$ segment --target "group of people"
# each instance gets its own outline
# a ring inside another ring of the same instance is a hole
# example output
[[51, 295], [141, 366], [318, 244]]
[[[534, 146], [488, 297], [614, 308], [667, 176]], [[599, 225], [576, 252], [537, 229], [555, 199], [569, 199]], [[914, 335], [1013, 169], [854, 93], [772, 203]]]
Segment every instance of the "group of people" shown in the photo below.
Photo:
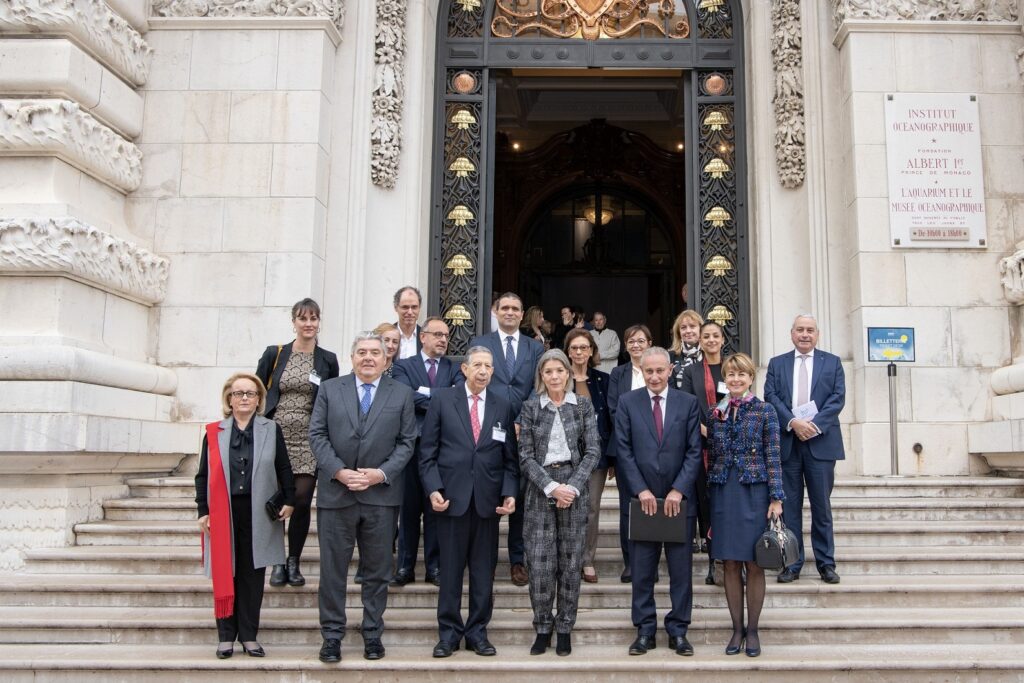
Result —
[[[392, 301], [399, 319], [356, 336], [350, 348], [352, 372], [340, 377], [337, 357], [317, 344], [320, 308], [308, 298], [292, 307], [295, 341], [266, 349], [254, 374], [236, 373], [222, 387], [224, 420], [207, 425], [196, 483], [196, 497], [214, 595], [219, 638], [217, 657], [231, 657], [236, 639], [250, 656], [265, 656], [257, 638], [266, 566], [273, 586], [305, 584], [299, 565], [316, 487], [320, 561], [319, 601], [322, 662], [340, 662], [350, 561], [357, 547], [365, 659], [385, 657], [382, 633], [388, 590], [414, 581], [421, 536], [426, 580], [438, 586], [436, 657], [448, 657], [463, 644], [480, 656], [497, 654], [488, 638], [501, 516], [508, 516], [508, 554], [513, 584], [528, 585], [536, 637], [529, 653], [541, 656], [554, 644], [557, 655], [570, 655], [581, 583], [599, 581], [595, 560], [600, 503], [606, 481], [617, 479], [623, 582], [632, 583], [632, 621], [638, 633], [628, 652], [640, 656], [656, 646], [657, 621], [654, 594], [662, 554], [667, 558], [671, 607], [664, 621], [671, 649], [683, 656], [695, 652], [686, 637], [692, 610], [692, 556], [695, 548], [710, 552], [708, 583], [714, 583], [713, 560], [724, 562], [724, 584], [733, 630], [725, 654], [761, 654], [758, 625], [765, 592], [765, 573], [754, 561], [754, 546], [770, 517], [782, 517], [799, 539], [799, 558], [777, 576], [783, 584], [798, 579], [804, 560], [801, 513], [805, 482], [811, 505], [814, 558], [823, 581], [837, 583], [830, 505], [835, 460], [844, 458], [838, 418], [846, 396], [839, 358], [817, 349], [818, 325], [810, 314], [796, 317], [791, 332], [795, 349], [770, 360], [763, 401], [753, 394], [756, 364], [743, 352], [723, 358], [724, 330], [689, 309], [674, 321], [670, 349], [655, 346], [648, 327], [633, 324], [621, 336], [630, 361], [603, 372], [601, 338], [616, 337], [602, 314], [588, 329], [570, 314], [560, 348], [534, 338], [536, 317], [525, 326], [523, 300], [509, 291], [494, 301], [494, 331], [473, 339], [460, 366], [447, 357], [450, 328], [439, 316], [419, 322], [422, 299], [414, 287], [402, 287]], [[678, 518], [686, 542], [659, 542], [631, 539], [629, 510], [635, 500], [641, 514]], [[461, 594], [468, 570], [468, 615], [463, 619]], [[286, 554], [283, 522], [289, 518]]]

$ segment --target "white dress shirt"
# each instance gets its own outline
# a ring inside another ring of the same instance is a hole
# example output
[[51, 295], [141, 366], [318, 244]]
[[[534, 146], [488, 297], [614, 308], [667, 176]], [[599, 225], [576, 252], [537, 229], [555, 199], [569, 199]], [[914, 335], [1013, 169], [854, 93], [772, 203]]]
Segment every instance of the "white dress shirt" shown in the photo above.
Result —
[[[478, 417], [481, 425], [481, 430], [484, 422], [486, 395], [486, 388], [478, 394], [480, 400], [479, 400], [477, 408]], [[473, 399], [473, 394], [469, 388], [468, 384], [464, 384], [467, 400], [468, 409], [471, 413], [474, 402]], [[482, 430], [481, 435], [483, 434]]]
[[[799, 380], [801, 364], [801, 351], [794, 349], [794, 368], [792, 380], [792, 403], [791, 408], [796, 409], [798, 405]], [[814, 348], [807, 354], [806, 364], [808, 383], [808, 400], [810, 400], [811, 386], [811, 380], [813, 376]]]
[[519, 357], [520, 339], [520, 332], [518, 328], [512, 333], [507, 333], [499, 329], [498, 332], [500, 340], [501, 352], [501, 359], [494, 359], [495, 365], [499, 362], [505, 363], [507, 348], [507, 337], [511, 336], [513, 338], [512, 345], [517, 361]]
[[632, 374], [631, 385], [631, 390], [635, 390], [646, 386], [646, 384], [642, 369], [636, 366], [631, 363], [631, 370]]
[[654, 400], [654, 396], [661, 396], [660, 406], [663, 420], [663, 430], [665, 425], [665, 417], [667, 414], [666, 407], [667, 405], [668, 385], [661, 392], [656, 394], [648, 389], [651, 409], [653, 414], [655, 404]]
[[[546, 394], [540, 396], [540, 405], [542, 409], [549, 409], [554, 413], [554, 417], [551, 432], [548, 439], [548, 446], [543, 466], [548, 466], [561, 463], [571, 462], [571, 453], [564, 428], [558, 408]], [[556, 481], [551, 481], [544, 489], [545, 495], [549, 497], [554, 490], [562, 484]], [[578, 404], [576, 396], [573, 392], [566, 392], [564, 403], [574, 405]], [[578, 495], [580, 491], [572, 486], [568, 486]]]
[[400, 336], [399, 359], [403, 359], [415, 356], [417, 353], [417, 338], [418, 326], [416, 326], [410, 336], [406, 337], [400, 327], [399, 330]]

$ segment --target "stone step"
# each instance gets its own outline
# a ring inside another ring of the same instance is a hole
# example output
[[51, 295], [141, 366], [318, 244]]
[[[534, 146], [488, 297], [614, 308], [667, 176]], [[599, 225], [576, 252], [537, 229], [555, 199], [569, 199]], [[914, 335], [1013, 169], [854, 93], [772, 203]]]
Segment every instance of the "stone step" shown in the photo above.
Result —
[[497, 644], [497, 657], [479, 657], [463, 650], [444, 660], [430, 657], [432, 643], [405, 646], [387, 643], [387, 656], [371, 663], [361, 658], [361, 641], [356, 635], [344, 641], [342, 663], [325, 666], [317, 660], [317, 647], [267, 645], [268, 657], [260, 659], [245, 657], [238, 646], [234, 658], [218, 661], [213, 655], [214, 633], [202, 645], [126, 644], [90, 644], [0, 645], [0, 676], [12, 683], [55, 681], [108, 683], [113, 680], [164, 683], [211, 679], [249, 683], [281, 683], [295, 680], [334, 682], [400, 681], [414, 683], [443, 680], [458, 683], [486, 680], [490, 683], [521, 683], [536, 676], [546, 679], [578, 680], [585, 665], [587, 681], [659, 680], [698, 680], [709, 683], [801, 683], [878, 681], [988, 683], [1019, 682], [1024, 663], [1024, 646], [1001, 643], [952, 648], [945, 644], [851, 644], [838, 649], [831, 645], [788, 645], [762, 641], [764, 655], [756, 659], [723, 655], [724, 641], [697, 648], [695, 657], [679, 657], [667, 648], [666, 636], [659, 633], [659, 647], [641, 658], [627, 656], [628, 640], [611, 646], [575, 643], [570, 657], [529, 656], [527, 646]]
[[[921, 546], [1019, 545], [1024, 544], [1024, 522], [1016, 520], [997, 520], [993, 521], [875, 522], [845, 522], [836, 524], [834, 536], [838, 553], [853, 547], [905, 546]], [[93, 522], [74, 525], [78, 546], [124, 545], [193, 546], [198, 544], [199, 534], [195, 521], [182, 521], [135, 520]], [[598, 547], [613, 548], [619, 546], [619, 520], [606, 520], [600, 522]], [[317, 544], [317, 529], [314, 523], [310, 530], [310, 545]], [[805, 527], [805, 544], [809, 544], [810, 526]], [[508, 528], [503, 524], [502, 533]]]
[[[886, 575], [993, 574], [1024, 574], [1024, 549], [1014, 546], [918, 546], [914, 547], [871, 547], [849, 548], [838, 555], [838, 569], [842, 575], [882, 574]], [[26, 550], [26, 573], [166, 574], [183, 575], [202, 573], [201, 554], [196, 534], [194, 546], [85, 546]], [[597, 550], [596, 567], [600, 575], [614, 579], [622, 569], [620, 550], [612, 548], [601, 548]], [[307, 548], [303, 556], [303, 571], [306, 576], [319, 574], [319, 550], [315, 546]], [[502, 548], [496, 572], [500, 579], [508, 576], [508, 565]], [[706, 569], [706, 554], [694, 560], [694, 576], [702, 576]], [[807, 566], [804, 578], [814, 576], [813, 566]], [[353, 557], [353, 568], [358, 560]]]
[[[1024, 616], [1018, 608], [872, 608], [809, 610], [801, 608], [777, 608], [763, 611], [759, 632], [765, 644], [843, 644], [853, 643], [958, 644], [1024, 644]], [[4, 607], [0, 612], [0, 643], [60, 643], [199, 644], [211, 642], [215, 636], [212, 608], [84, 607], [69, 612], [65, 607]], [[260, 641], [268, 645], [303, 645], [314, 647], [320, 644], [317, 609], [313, 608], [263, 608], [261, 616]], [[627, 611], [620, 609], [580, 610], [573, 634], [579, 644], [627, 645], [636, 634]], [[427, 651], [437, 639], [436, 610], [429, 608], [389, 609], [385, 614], [387, 644], [420, 645]], [[529, 645], [534, 639], [530, 609], [496, 609], [487, 630], [494, 645]], [[731, 628], [726, 609], [695, 609], [687, 637], [697, 648], [727, 642]], [[363, 608], [357, 604], [346, 611], [350, 630], [358, 630]], [[659, 610], [659, 624], [666, 609]]]
[[[835, 483], [833, 498], [898, 497], [950, 498], [959, 499], [967, 497], [996, 498], [1002, 497], [1015, 498], [1024, 497], [1024, 480], [998, 477], [854, 477], [838, 479]], [[190, 477], [169, 477], [128, 479], [132, 496], [141, 497], [194, 498], [194, 479]], [[615, 492], [615, 482], [608, 482], [607, 491]]]
[[[883, 605], [889, 608], [916, 608], [949, 606], [979, 608], [1024, 606], [1024, 575], [992, 575], [894, 576], [853, 575], [844, 577], [839, 585], [828, 585], [808, 576], [790, 584], [769, 583], [765, 607], [843, 608]], [[136, 576], [128, 580], [122, 575], [30, 575], [9, 575], [0, 586], [0, 606], [153, 607], [187, 607], [208, 608], [212, 603], [211, 581], [201, 576]], [[583, 584], [579, 604], [586, 609], [629, 609], [631, 599], [631, 585], [620, 583], [615, 576], [605, 578], [597, 584]], [[265, 587], [264, 608], [311, 608], [317, 605], [318, 577], [309, 575], [305, 587]], [[421, 573], [417, 582], [389, 590], [389, 605], [396, 608], [435, 608], [438, 588], [423, 582]], [[527, 588], [513, 586], [507, 579], [495, 582], [495, 604], [502, 609], [528, 609], [530, 605]], [[704, 608], [724, 608], [726, 604], [722, 586], [706, 586], [701, 580], [694, 580], [694, 606]], [[667, 581], [661, 581], [655, 589], [659, 600], [668, 599]], [[350, 584], [348, 588], [349, 600], [359, 601], [359, 586]]]
[[[983, 499], [975, 497], [962, 499], [892, 498], [837, 498], [833, 500], [833, 517], [836, 522], [881, 520], [888, 521], [949, 521], [1024, 520], [1024, 499], [1004, 498]], [[155, 521], [192, 521], [196, 519], [196, 508], [193, 499], [146, 497], [107, 500], [104, 504], [105, 519], [112, 521], [148, 520]], [[614, 519], [618, 511], [618, 498], [607, 494], [602, 499], [602, 519]], [[804, 502], [804, 518], [809, 521], [809, 502]]]

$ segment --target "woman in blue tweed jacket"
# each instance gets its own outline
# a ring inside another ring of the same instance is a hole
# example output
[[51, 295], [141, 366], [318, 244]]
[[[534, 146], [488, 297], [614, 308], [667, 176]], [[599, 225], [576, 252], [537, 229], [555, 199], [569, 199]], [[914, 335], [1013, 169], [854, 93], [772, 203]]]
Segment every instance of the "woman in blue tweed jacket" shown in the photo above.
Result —
[[[758, 625], [765, 594], [765, 572], [754, 561], [754, 547], [765, 526], [767, 517], [782, 515], [783, 492], [778, 417], [773, 407], [754, 396], [750, 391], [756, 370], [752, 360], [747, 354], [739, 353], [726, 358], [722, 365], [722, 373], [729, 395], [718, 404], [708, 425], [709, 458], [708, 473], [713, 559], [724, 561], [726, 596], [734, 631], [725, 652], [728, 656], [738, 654], [746, 640], [746, 656], [755, 657], [761, 654]], [[746, 590], [747, 624], [744, 628], [743, 609], [744, 587], [740, 570], [745, 563], [747, 573]]]

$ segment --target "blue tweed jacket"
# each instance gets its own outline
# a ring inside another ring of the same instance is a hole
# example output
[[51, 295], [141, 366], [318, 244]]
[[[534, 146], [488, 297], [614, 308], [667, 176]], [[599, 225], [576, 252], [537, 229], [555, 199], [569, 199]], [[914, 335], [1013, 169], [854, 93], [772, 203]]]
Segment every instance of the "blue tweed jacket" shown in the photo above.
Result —
[[780, 429], [775, 408], [755, 397], [740, 405], [734, 420], [731, 409], [724, 419], [715, 417], [708, 422], [709, 457], [707, 478], [710, 483], [725, 484], [728, 478], [730, 467], [736, 466], [740, 482], [745, 484], [767, 482], [771, 499], [784, 501], [780, 452]]

